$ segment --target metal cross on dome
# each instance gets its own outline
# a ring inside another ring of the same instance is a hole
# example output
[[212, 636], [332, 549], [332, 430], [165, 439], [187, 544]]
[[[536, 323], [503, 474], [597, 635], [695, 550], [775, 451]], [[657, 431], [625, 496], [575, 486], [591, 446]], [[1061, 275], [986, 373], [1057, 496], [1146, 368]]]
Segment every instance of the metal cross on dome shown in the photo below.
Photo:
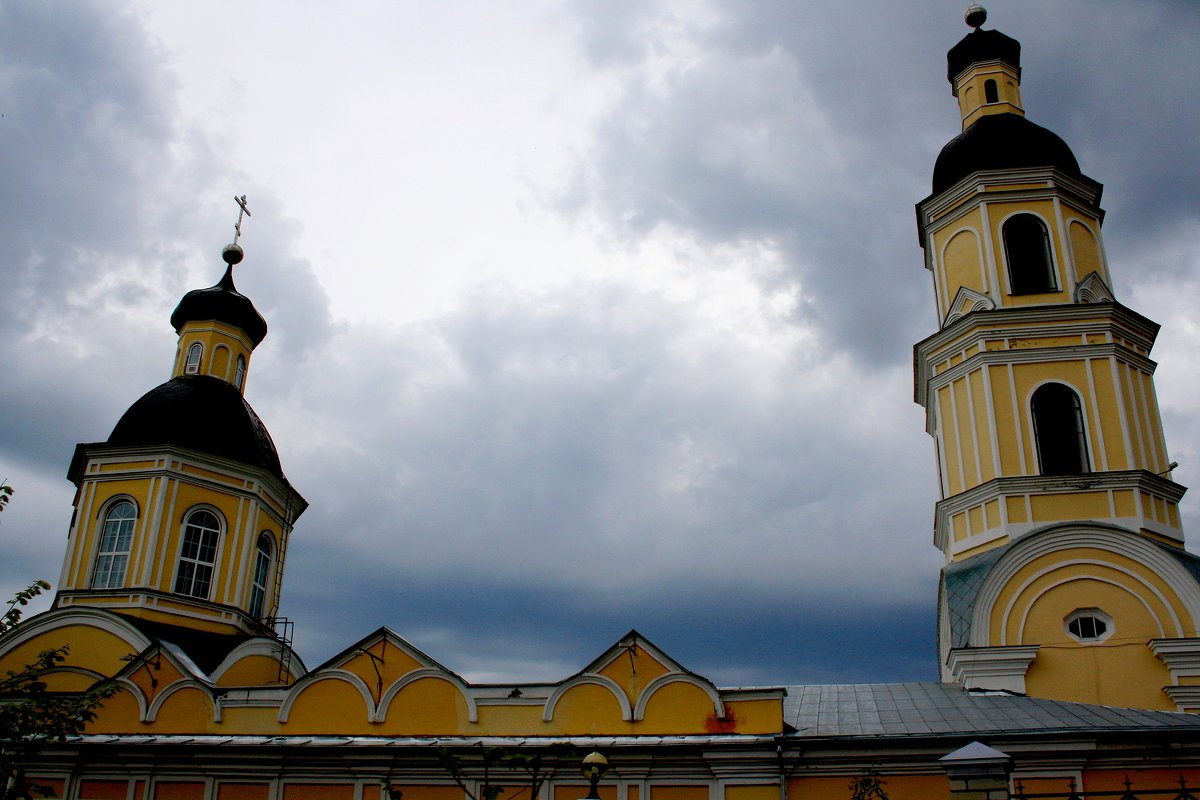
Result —
[[248, 217], [252, 216], [247, 205], [247, 197], [244, 193], [241, 197], [234, 196], [234, 200], [240, 207], [238, 219], [235, 225], [235, 236], [233, 244], [237, 246], [241, 233], [241, 227], [243, 216]]

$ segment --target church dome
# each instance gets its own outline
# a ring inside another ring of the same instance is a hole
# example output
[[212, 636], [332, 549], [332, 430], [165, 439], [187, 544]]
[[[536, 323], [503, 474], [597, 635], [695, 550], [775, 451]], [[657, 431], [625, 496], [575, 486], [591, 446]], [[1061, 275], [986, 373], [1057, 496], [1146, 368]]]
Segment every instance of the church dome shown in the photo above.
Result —
[[261, 468], [280, 478], [283, 474], [277, 452], [265, 425], [233, 385], [217, 378], [200, 375], [187, 375], [175, 378], [149, 391], [129, 408], [112, 431], [107, 444], [117, 446], [175, 445]]
[[956, 77], [973, 63], [989, 61], [1003, 61], [1018, 69], [1020, 65], [1020, 42], [996, 30], [984, 30], [976, 29], [962, 39], [947, 52], [948, 80], [953, 84]]
[[192, 321], [214, 320], [236, 327], [248, 334], [255, 348], [265, 337], [267, 332], [267, 323], [248, 298], [236, 291], [232, 276], [232, 265], [230, 265], [221, 280], [215, 286], [191, 291], [185, 294], [169, 319], [178, 334], [185, 324]]
[[995, 114], [982, 117], [962, 133], [944, 146], [935, 163], [932, 182], [932, 192], [937, 194], [975, 171], [1020, 168], [1054, 167], [1075, 177], [1082, 175], [1079, 165], [1069, 146], [1056, 134], [1031, 122], [1017, 114]]

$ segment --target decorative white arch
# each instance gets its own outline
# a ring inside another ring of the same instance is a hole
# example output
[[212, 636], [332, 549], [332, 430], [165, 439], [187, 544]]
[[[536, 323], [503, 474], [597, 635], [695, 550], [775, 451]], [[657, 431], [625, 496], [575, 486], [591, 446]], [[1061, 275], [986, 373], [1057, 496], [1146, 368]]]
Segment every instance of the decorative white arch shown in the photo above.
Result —
[[462, 697], [466, 703], [468, 711], [468, 721], [473, 723], [478, 721], [477, 705], [468, 688], [458, 677], [436, 668], [424, 668], [409, 672], [391, 684], [383, 695], [378, 708], [370, 717], [371, 722], [384, 722], [393, 699], [407, 686], [419, 680], [430, 678], [442, 680], [454, 687]]
[[1143, 564], [1160, 577], [1173, 589], [1192, 620], [1181, 626], [1190, 630], [1200, 618], [1200, 583], [1177, 561], [1159, 547], [1128, 530], [1108, 524], [1071, 522], [1046, 527], [1026, 535], [1012, 544], [1010, 549], [991, 568], [979, 589], [972, 617], [969, 645], [973, 647], [993, 646], [988, 629], [988, 622], [1002, 591], [1023, 567], [1042, 556], [1074, 548], [1092, 548], [1112, 552]]
[[142, 722], [156, 722], [157, 715], [163, 705], [170, 696], [186, 688], [198, 688], [212, 710], [214, 722], [221, 722], [221, 709], [219, 704], [214, 701], [210, 693], [210, 688], [203, 683], [192, 678], [182, 677], [165, 686], [158, 692], [146, 711]]
[[[278, 659], [285, 645], [278, 640], [267, 637], [257, 637], [243, 642], [237, 646], [227, 655], [210, 676], [214, 683], [219, 682], [220, 677], [236, 663], [244, 658], [254, 656], [263, 656], [274, 659]], [[298, 657], [294, 654], [288, 666], [288, 671], [293, 681], [297, 681], [308, 673]]]
[[72, 624], [95, 628], [111, 634], [128, 644], [132, 652], [140, 653], [151, 645], [151, 641], [132, 625], [113, 613], [99, 609], [80, 607], [67, 607], [53, 610], [39, 614], [22, 622], [15, 632], [6, 638], [0, 646], [0, 656], [45, 633]]
[[376, 715], [377, 709], [368, 687], [360, 677], [348, 671], [337, 669], [331, 669], [314, 673], [310, 673], [294, 684], [280, 708], [278, 719], [279, 723], [287, 723], [291, 710], [301, 693], [309, 686], [324, 680], [339, 680], [347, 683], [356, 688], [362, 696], [366, 706], [368, 720], [373, 719]]
[[580, 685], [589, 684], [600, 686], [609, 690], [613, 695], [620, 705], [623, 721], [629, 722], [633, 721], [633, 712], [628, 699], [623, 689], [614, 681], [606, 676], [592, 673], [575, 676], [567, 680], [553, 691], [547, 700], [545, 705], [542, 719], [547, 722], [552, 720], [557, 703], [566, 692]]
[[644, 717], [645, 711], [654, 694], [665, 686], [675, 683], [683, 683], [697, 687], [707, 695], [713, 704], [715, 714], [719, 718], [725, 718], [725, 708], [718, 691], [709, 683], [693, 675], [682, 673], [668, 673], [658, 677], [649, 683], [640, 694], [635, 707], [633, 717], [634, 721], [641, 721]]
[[[1000, 645], [1008, 645], [1006, 633], [1008, 621], [1011, 617], [1017, 600], [1028, 586], [1040, 577], [1065, 567], [1079, 565], [1099, 566], [1119, 572], [1129, 577], [1159, 599], [1167, 609], [1171, 620], [1178, 629], [1179, 621], [1167, 598], [1153, 586], [1133, 572], [1110, 563], [1097, 560], [1081, 560], [1063, 564], [1057, 564], [1040, 571], [1022, 584], [1007, 605], [1001, 619], [1001, 638]], [[1028, 610], [1032, 608], [1042, 596], [1055, 588], [1074, 582], [1086, 580], [1111, 585], [1127, 592], [1141, 603], [1157, 626], [1160, 638], [1167, 636], [1161, 622], [1144, 596], [1132, 590], [1133, 586], [1092, 574], [1087, 575], [1074, 575], [1050, 584], [1035, 594], [1027, 605], [1026, 612], [1021, 618], [1018, 628], [1018, 639], [1024, 640], [1024, 630], [1028, 617]]]

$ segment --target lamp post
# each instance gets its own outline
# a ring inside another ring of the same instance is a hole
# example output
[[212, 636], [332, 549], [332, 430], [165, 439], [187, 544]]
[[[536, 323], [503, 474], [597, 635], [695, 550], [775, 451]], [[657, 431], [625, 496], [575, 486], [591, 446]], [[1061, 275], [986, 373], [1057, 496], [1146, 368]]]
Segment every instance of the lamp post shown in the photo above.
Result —
[[584, 776], [589, 782], [589, 792], [583, 800], [600, 800], [598, 789], [598, 783], [609, 768], [608, 760], [598, 751], [594, 751], [583, 759], [581, 770]]

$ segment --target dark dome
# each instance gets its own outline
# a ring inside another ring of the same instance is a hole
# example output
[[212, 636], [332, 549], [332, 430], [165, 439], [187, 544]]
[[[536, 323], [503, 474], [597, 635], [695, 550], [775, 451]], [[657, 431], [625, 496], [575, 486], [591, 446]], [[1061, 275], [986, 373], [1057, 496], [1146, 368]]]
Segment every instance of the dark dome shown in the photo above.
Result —
[[283, 475], [276, 449], [264, 424], [234, 386], [218, 378], [194, 375], [177, 377], [149, 391], [129, 408], [112, 431], [106, 444], [118, 446], [176, 445], [264, 469], [282, 479]]
[[209, 288], [193, 290], [185, 294], [169, 319], [177, 334], [187, 322], [194, 321], [213, 320], [234, 326], [244, 331], [252, 339], [252, 346], [256, 347], [265, 337], [267, 332], [267, 323], [248, 298], [236, 291], [232, 277], [232, 265], [230, 265], [219, 283]]
[[1020, 68], [1020, 42], [996, 30], [981, 30], [977, 29], [966, 36], [947, 53], [948, 69], [947, 79], [953, 84], [955, 78], [971, 64], [976, 62], [998, 60], [1003, 61], [1018, 69]]
[[965, 131], [944, 146], [935, 163], [932, 184], [933, 193], [937, 194], [973, 172], [982, 170], [1041, 167], [1055, 167], [1075, 177], [1082, 175], [1079, 165], [1068, 145], [1056, 134], [1031, 122], [1016, 113], [984, 115]]

